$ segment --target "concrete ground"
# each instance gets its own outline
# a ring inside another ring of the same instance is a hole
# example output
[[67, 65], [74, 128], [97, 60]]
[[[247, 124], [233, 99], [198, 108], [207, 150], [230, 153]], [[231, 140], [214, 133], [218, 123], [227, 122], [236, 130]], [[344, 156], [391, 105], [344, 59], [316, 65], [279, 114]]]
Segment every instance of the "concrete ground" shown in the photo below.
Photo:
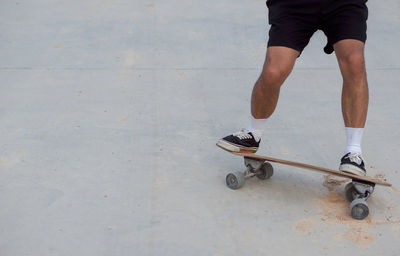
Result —
[[[344, 179], [282, 165], [275, 165], [275, 174], [269, 181], [249, 180], [243, 188], [233, 191], [225, 186], [225, 175], [230, 171], [244, 169], [243, 160], [220, 150], [214, 145], [219, 138], [248, 125], [250, 92], [262, 66], [268, 37], [267, 10], [262, 0], [230, 1], [137, 0], [35, 1], [3, 0], [0, 9], [0, 256], [45, 255], [214, 255], [398, 255], [400, 250], [400, 182], [398, 164], [400, 134], [399, 87], [400, 71], [400, 4], [398, 0], [369, 1], [368, 37], [366, 54], [370, 91], [370, 106], [363, 147], [369, 175], [385, 178], [394, 185], [393, 189], [379, 186], [368, 201], [371, 213], [365, 221], [351, 219], [343, 191]], [[334, 55], [327, 55], [321, 52], [326, 40], [322, 32], [317, 32], [297, 63], [295, 69], [282, 90], [278, 108], [268, 124], [259, 154], [336, 168], [344, 148], [345, 139], [340, 107], [341, 79]]]

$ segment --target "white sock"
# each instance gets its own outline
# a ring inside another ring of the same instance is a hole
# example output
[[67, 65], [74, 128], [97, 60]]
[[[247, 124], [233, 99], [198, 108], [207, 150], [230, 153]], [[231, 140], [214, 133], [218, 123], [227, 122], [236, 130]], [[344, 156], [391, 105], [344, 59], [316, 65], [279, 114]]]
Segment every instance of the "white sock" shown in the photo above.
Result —
[[255, 119], [252, 115], [251, 117], [251, 121], [249, 126], [247, 130], [252, 133], [256, 141], [260, 141], [264, 128], [265, 128], [267, 119]]
[[357, 153], [361, 155], [362, 154], [361, 145], [362, 138], [363, 134], [364, 128], [357, 128], [345, 127], [346, 130], [347, 142], [345, 150], [345, 154], [352, 152]]

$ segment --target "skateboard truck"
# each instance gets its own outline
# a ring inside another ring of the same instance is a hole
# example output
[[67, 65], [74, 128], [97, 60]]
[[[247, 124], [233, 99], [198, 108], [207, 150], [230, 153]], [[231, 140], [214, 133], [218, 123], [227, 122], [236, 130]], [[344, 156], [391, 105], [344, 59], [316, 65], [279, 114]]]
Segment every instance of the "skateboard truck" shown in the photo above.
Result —
[[375, 184], [354, 179], [349, 183], [345, 187], [345, 192], [347, 200], [350, 202], [350, 208], [351, 214], [353, 218], [361, 220], [367, 217], [369, 213], [368, 205], [366, 201], [370, 196], [373, 193]]
[[259, 170], [264, 162], [265, 161], [262, 161], [245, 157], [244, 158], [244, 163], [247, 168], [247, 171], [254, 173], [258, 171], [256, 170]]
[[245, 180], [251, 178], [255, 176], [261, 180], [269, 179], [273, 174], [273, 168], [271, 164], [262, 160], [260, 160], [244, 157], [244, 163], [247, 169], [243, 172], [237, 172], [229, 173], [226, 177], [226, 183], [229, 188], [235, 190], [243, 186], [245, 182]]

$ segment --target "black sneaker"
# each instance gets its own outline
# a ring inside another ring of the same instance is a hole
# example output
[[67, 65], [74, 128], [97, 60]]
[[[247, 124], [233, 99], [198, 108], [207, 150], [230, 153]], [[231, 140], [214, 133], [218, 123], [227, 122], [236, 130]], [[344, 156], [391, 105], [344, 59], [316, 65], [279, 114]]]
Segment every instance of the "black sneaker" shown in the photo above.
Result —
[[349, 153], [348, 153], [342, 157], [340, 167], [339, 165], [339, 170], [348, 173], [360, 176], [366, 176], [366, 171], [365, 167], [364, 162], [360, 154], [351, 152]]
[[252, 133], [245, 130], [242, 130], [242, 131], [225, 137], [218, 141], [217, 146], [218, 146], [226, 150], [234, 152], [247, 152], [254, 153], [258, 150], [259, 146], [260, 140], [257, 142]]

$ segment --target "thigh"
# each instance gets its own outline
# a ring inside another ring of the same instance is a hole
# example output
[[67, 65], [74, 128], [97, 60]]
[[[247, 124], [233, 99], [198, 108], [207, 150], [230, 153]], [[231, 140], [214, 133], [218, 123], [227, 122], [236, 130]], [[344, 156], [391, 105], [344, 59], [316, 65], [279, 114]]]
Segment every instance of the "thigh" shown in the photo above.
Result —
[[292, 70], [294, 66], [296, 60], [300, 53], [299, 51], [293, 49], [288, 47], [278, 46], [271, 46], [267, 48], [267, 52], [263, 69], [264, 74], [268, 73], [272, 73], [276, 76], [280, 76], [287, 77]]
[[336, 55], [339, 60], [343, 60], [348, 58], [351, 56], [363, 57], [364, 55], [364, 48], [365, 44], [362, 42], [358, 40], [350, 39], [345, 39], [337, 42], [333, 45], [335, 52]]
[[364, 43], [358, 40], [350, 39], [344, 39], [334, 44], [334, 48], [342, 75], [346, 78], [352, 77], [356, 75], [363, 75], [367, 72], [365, 71], [364, 48]]

